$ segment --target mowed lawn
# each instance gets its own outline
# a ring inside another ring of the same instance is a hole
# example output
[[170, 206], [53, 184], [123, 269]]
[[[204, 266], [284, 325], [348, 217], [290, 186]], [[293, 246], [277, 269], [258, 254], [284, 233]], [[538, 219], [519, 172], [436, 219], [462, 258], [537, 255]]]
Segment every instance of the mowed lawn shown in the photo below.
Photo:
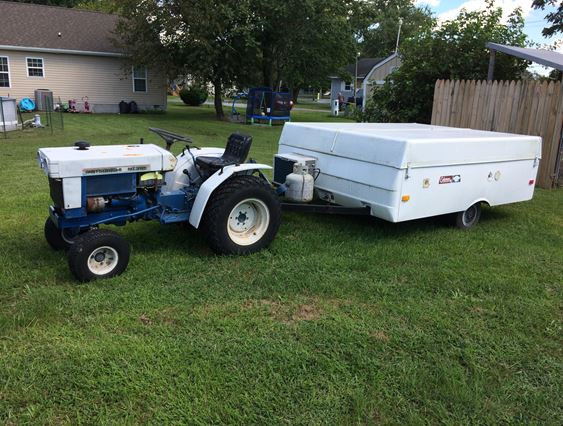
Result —
[[[50, 250], [42, 235], [49, 202], [48, 181], [34, 161], [37, 147], [65, 145], [82, 138], [94, 144], [136, 143], [143, 136], [146, 142], [161, 143], [147, 128], [152, 125], [191, 135], [199, 146], [223, 146], [229, 133], [239, 130], [254, 136], [251, 156], [270, 165], [281, 129], [216, 122], [209, 107], [191, 108], [172, 103], [168, 114], [114, 115], [65, 115], [65, 132], [37, 130], [14, 134], [0, 144], [0, 424], [342, 424], [496, 424], [501, 423], [562, 424], [562, 372], [563, 190], [538, 190], [532, 202], [484, 209], [480, 225], [470, 232], [459, 231], [440, 218], [393, 224], [372, 218], [338, 217], [284, 213], [279, 234], [270, 249], [245, 257], [218, 257], [208, 249], [203, 236], [188, 227], [142, 222], [116, 229], [131, 242], [133, 251], [128, 270], [118, 278], [79, 286], [70, 275], [65, 254]], [[326, 113], [295, 112], [297, 121], [332, 120]]]

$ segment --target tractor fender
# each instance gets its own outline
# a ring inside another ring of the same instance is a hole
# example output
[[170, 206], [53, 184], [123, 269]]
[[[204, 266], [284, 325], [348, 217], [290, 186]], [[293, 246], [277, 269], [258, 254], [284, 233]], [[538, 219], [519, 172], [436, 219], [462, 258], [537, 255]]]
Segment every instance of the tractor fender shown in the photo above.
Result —
[[222, 183], [235, 174], [247, 174], [252, 171], [263, 169], [272, 169], [272, 167], [264, 164], [248, 163], [238, 165], [228, 166], [216, 172], [202, 184], [198, 192], [189, 217], [189, 223], [197, 229], [199, 226], [209, 199], [214, 190], [218, 188]]

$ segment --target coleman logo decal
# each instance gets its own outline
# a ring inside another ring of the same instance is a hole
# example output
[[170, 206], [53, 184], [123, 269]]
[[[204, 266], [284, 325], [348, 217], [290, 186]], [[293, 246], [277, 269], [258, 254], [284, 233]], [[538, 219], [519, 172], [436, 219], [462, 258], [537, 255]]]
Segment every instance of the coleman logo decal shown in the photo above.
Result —
[[450, 175], [448, 176], [441, 176], [439, 179], [439, 184], [459, 183], [460, 181], [461, 183], [461, 176], [459, 175]]

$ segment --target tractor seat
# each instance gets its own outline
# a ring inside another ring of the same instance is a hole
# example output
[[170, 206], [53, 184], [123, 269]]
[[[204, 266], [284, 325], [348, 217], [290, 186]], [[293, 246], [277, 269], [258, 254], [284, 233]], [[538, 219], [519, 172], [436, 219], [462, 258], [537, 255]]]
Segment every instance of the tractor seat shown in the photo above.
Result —
[[248, 155], [252, 141], [252, 137], [250, 136], [233, 133], [229, 136], [225, 150], [221, 157], [203, 156], [196, 157], [196, 164], [203, 169], [211, 171], [216, 171], [224, 167], [244, 163]]

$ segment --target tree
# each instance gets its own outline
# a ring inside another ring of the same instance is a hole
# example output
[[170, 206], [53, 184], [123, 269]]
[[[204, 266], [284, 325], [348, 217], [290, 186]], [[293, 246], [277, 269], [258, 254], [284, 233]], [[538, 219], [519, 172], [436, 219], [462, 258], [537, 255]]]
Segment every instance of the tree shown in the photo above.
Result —
[[352, 0], [265, 0], [259, 2], [248, 0], [166, 0], [146, 0], [141, 2], [134, 0], [125, 0], [120, 2], [123, 18], [118, 26], [121, 43], [135, 63], [156, 66], [166, 70], [170, 76], [188, 74], [202, 83], [211, 82], [215, 88], [215, 103], [217, 118], [223, 118], [222, 90], [233, 85], [241, 87], [259, 85], [276, 87], [281, 83], [297, 92], [301, 86], [315, 83], [326, 78], [354, 56], [353, 33], [350, 21], [351, 12], [359, 2]]
[[121, 2], [118, 0], [80, 0], [82, 1], [77, 1], [74, 7], [79, 9], [97, 11], [109, 13], [117, 14], [121, 12]]
[[255, 37], [256, 29], [251, 19], [252, 13], [252, 0], [154, 0], [139, 2], [135, 0], [123, 0], [122, 5], [122, 14], [127, 17], [120, 20], [117, 30], [120, 45], [126, 49], [132, 62], [158, 68], [166, 72], [171, 77], [188, 74], [201, 83], [211, 82], [214, 87], [214, 102], [217, 119], [223, 119], [222, 93], [224, 88], [236, 84], [244, 85], [252, 74], [252, 61], [256, 56], [257, 47]]
[[257, 39], [260, 51], [258, 59], [262, 73], [262, 85], [275, 88], [280, 82], [294, 91], [294, 101], [300, 87], [312, 85], [317, 86], [352, 58], [355, 52], [352, 25], [350, 19], [358, 3], [350, 0], [288, 0], [281, 2], [277, 0], [263, 0], [256, 4], [256, 27], [258, 31]]
[[401, 40], [405, 40], [433, 26], [435, 22], [428, 7], [415, 7], [413, 0], [374, 0], [364, 5], [360, 19], [358, 33], [362, 55], [369, 57], [387, 57], [395, 51], [400, 18], [402, 20], [401, 31]]
[[[552, 36], [563, 32], [563, 2], [559, 2], [556, 10], [547, 14], [545, 19], [553, 25], [547, 27], [542, 30], [542, 34], [546, 37], [552, 37]], [[532, 8], [544, 10], [546, 6], [551, 6], [555, 7], [558, 2], [555, 0], [534, 0], [532, 4]]]
[[[527, 38], [523, 31], [524, 22], [520, 8], [516, 9], [510, 16], [507, 24], [501, 24], [502, 10], [494, 6], [494, 0], [489, 0], [486, 10], [470, 12], [463, 9], [455, 20], [444, 22], [441, 26], [429, 29], [405, 41], [401, 52], [402, 64], [400, 68], [388, 77], [382, 87], [374, 91], [372, 98], [368, 103], [363, 119], [371, 121], [429, 122], [431, 117], [434, 86], [437, 79], [480, 79], [487, 75], [489, 53], [485, 47], [487, 41], [524, 47]], [[526, 61], [506, 55], [497, 55], [495, 73], [498, 79], [515, 79], [529, 66]]]

